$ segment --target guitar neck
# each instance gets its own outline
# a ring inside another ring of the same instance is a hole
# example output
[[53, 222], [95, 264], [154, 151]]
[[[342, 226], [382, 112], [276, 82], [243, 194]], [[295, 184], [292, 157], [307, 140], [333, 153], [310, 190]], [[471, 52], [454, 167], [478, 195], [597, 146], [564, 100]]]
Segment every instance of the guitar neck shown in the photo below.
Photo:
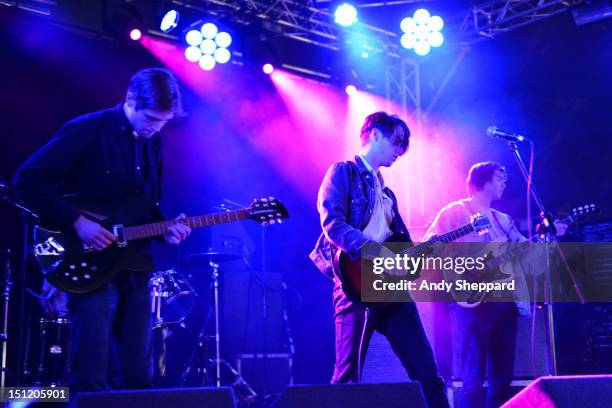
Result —
[[425, 248], [430, 245], [436, 242], [440, 242], [447, 243], [452, 242], [470, 233], [475, 231], [473, 224], [470, 223], [462, 226], [447, 233], [436, 236], [429, 240], [418, 245], [410, 250], [419, 252], [418, 251]]
[[170, 220], [159, 222], [127, 227], [125, 229], [125, 236], [127, 240], [134, 240], [153, 237], [162, 235], [167, 232], [170, 227], [180, 222], [188, 226], [192, 229], [227, 223], [243, 220], [248, 218], [248, 213], [246, 208], [232, 211], [189, 217], [183, 220]]

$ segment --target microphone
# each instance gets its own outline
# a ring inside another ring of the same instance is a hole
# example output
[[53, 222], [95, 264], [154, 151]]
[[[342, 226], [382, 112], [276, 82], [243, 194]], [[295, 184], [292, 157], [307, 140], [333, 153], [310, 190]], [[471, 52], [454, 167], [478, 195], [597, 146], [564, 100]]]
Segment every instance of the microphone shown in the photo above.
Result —
[[495, 126], [488, 127], [486, 132], [489, 137], [493, 138], [497, 138], [512, 142], [528, 142], [531, 140], [524, 136], [517, 134], [507, 132], [499, 129]]

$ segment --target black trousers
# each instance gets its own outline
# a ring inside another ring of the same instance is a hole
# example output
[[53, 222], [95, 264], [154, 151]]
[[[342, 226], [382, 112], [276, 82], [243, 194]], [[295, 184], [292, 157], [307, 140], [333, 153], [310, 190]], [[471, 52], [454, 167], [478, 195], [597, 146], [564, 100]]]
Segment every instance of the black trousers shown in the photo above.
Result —
[[97, 391], [109, 389], [108, 380], [109, 364], [113, 342], [115, 339], [120, 359], [121, 373], [121, 387], [126, 388], [150, 388], [152, 380], [151, 334], [151, 304], [147, 280], [148, 274], [140, 274], [129, 272], [121, 272], [112, 281], [96, 291], [84, 294], [69, 294], [68, 307], [72, 321], [71, 370], [70, 387], [72, 391]]
[[[433, 352], [422, 325], [415, 302], [392, 303], [382, 308], [370, 310], [367, 323], [365, 317], [365, 308], [348, 300], [337, 284], [334, 293], [336, 349], [336, 360], [332, 383], [355, 383], [359, 381], [361, 369], [363, 365], [368, 344], [375, 329], [385, 336], [411, 379], [420, 383], [429, 407], [435, 408], [449, 406], [445, 391], [445, 384], [439, 375]], [[360, 362], [360, 344], [362, 345]]]
[[[457, 314], [458, 331], [460, 335], [461, 347], [461, 372], [463, 383], [462, 396], [459, 406], [463, 408], [500, 407], [510, 396], [510, 387], [514, 372], [514, 364], [517, 327], [517, 309], [514, 302], [491, 302], [482, 304], [473, 308], [465, 308], [455, 305]], [[488, 365], [488, 395], [485, 395], [483, 385], [487, 372]]]

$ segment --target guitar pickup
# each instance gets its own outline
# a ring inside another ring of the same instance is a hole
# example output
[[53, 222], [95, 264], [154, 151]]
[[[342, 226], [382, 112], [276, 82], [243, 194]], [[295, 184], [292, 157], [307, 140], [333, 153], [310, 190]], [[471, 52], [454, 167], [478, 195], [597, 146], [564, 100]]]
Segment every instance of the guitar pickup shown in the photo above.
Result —
[[117, 225], [113, 225], [113, 234], [116, 236], [117, 240], [117, 244], [119, 247], [123, 247], [127, 246], [127, 241], [123, 224], [115, 224]]

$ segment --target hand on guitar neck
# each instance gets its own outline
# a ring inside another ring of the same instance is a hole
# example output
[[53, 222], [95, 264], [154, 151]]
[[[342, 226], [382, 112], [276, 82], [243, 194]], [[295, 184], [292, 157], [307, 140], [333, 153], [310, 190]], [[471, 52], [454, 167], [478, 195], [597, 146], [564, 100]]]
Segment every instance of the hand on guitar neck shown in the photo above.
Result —
[[173, 245], [177, 245], [184, 240], [189, 236], [191, 232], [191, 228], [184, 223], [186, 216], [183, 212], [175, 218], [176, 223], [168, 228], [168, 230], [163, 236], [165, 242]]
[[[81, 240], [86, 246], [91, 248], [96, 251], [102, 251], [116, 241], [117, 237], [111, 232], [98, 223], [85, 217], [81, 214], [74, 223], [73, 227]], [[188, 237], [191, 232], [191, 228], [184, 223], [186, 215], [182, 213], [173, 220], [178, 221], [169, 227], [167, 232], [163, 234], [165, 242], [173, 245], [177, 245]]]

